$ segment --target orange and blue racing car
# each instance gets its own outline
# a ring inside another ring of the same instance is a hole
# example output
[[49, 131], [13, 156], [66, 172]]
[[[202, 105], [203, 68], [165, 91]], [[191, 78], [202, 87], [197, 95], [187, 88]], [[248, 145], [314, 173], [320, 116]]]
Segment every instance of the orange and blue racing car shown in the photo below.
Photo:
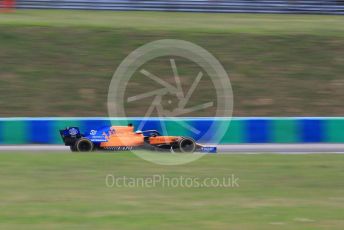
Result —
[[143, 149], [157, 151], [166, 151], [188, 153], [197, 152], [216, 153], [217, 149], [216, 147], [208, 147], [198, 144], [191, 137], [175, 136], [163, 136], [156, 130], [134, 131], [134, 127], [130, 124], [127, 126], [110, 126], [92, 130], [87, 134], [82, 134], [78, 127], [68, 127], [60, 131], [61, 136], [63, 141], [66, 146], [70, 146], [71, 151], [76, 152], [87, 152], [99, 150], [108, 150], [117, 151], [124, 150]]

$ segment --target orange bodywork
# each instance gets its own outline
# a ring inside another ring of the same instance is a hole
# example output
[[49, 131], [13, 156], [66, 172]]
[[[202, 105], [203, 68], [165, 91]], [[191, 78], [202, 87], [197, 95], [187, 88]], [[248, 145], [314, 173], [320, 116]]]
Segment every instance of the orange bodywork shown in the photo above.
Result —
[[150, 137], [149, 140], [150, 144], [154, 145], [161, 144], [170, 144], [177, 141], [178, 139], [178, 137], [174, 136], [157, 136], [155, 137]]
[[[135, 147], [144, 145], [144, 136], [142, 133], [138, 133], [134, 132], [134, 127], [132, 126], [112, 126], [109, 133], [103, 133], [103, 134], [106, 138], [109, 141], [100, 143], [100, 147], [119, 147], [130, 146]], [[157, 136], [155, 137], [150, 137], [149, 140], [149, 144], [155, 145], [162, 144], [170, 144], [178, 140], [179, 138], [180, 137], [172, 136]]]

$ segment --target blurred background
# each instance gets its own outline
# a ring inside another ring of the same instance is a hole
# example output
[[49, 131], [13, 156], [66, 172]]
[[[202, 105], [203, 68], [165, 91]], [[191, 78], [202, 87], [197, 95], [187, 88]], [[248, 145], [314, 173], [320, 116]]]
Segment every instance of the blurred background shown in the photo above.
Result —
[[[85, 0], [78, 1], [40, 0], [2, 0], [2, 13], [0, 17], [0, 117], [27, 116], [107, 116], [107, 92], [113, 73], [124, 58], [131, 52], [143, 44], [159, 39], [170, 38], [187, 40], [203, 47], [213, 54], [222, 64], [229, 74], [233, 89], [234, 99], [233, 116], [342, 116], [344, 112], [342, 104], [344, 97], [344, 19], [339, 14], [344, 14], [344, 1], [321, 0], [304, 1], [272, 0], [260, 1], [242, 0], [238, 1], [224, 0], [217, 1], [187, 0], [170, 1], [166, 0], [150, 1], [110, 0], [95, 1]], [[195, 103], [205, 101], [214, 94], [214, 89], [204, 77], [202, 90], [195, 98]], [[141, 77], [134, 79], [129, 88], [131, 92], [139, 92], [150, 86], [151, 82]], [[143, 116], [140, 106], [145, 106], [144, 102], [127, 107], [129, 116]], [[152, 66], [150, 71], [169, 74], [169, 62], [161, 63]], [[195, 77], [195, 74], [185, 69], [183, 77]], [[192, 116], [210, 116], [206, 113], [198, 112]], [[182, 60], [178, 60], [177, 65], [188, 65]], [[231, 15], [224, 12], [236, 12]], [[97, 9], [92, 11], [81, 9]]]

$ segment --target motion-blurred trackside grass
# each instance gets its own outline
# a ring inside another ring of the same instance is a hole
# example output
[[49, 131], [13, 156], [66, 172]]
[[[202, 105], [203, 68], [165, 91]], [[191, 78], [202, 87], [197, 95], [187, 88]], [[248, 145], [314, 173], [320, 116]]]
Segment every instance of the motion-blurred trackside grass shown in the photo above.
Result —
[[[110, 81], [115, 70], [123, 59], [132, 51], [145, 43], [160, 39], [181, 39], [193, 42], [205, 48], [217, 57], [230, 75], [234, 96], [234, 116], [342, 116], [344, 112], [342, 104], [344, 97], [343, 83], [344, 63], [344, 21], [342, 16], [218, 14], [135, 12], [29, 10], [19, 10], [12, 14], [0, 14], [0, 90], [2, 99], [0, 101], [0, 116], [107, 116], [106, 100]], [[151, 86], [156, 87], [141, 74], [135, 78], [129, 88], [131, 92], [145, 92]], [[208, 87], [210, 79], [204, 79], [203, 87], [194, 98], [195, 104], [206, 100], [215, 94], [214, 88]], [[171, 77], [170, 65], [166, 62], [150, 66], [148, 70], [160, 76]], [[151, 103], [147, 101], [128, 105], [128, 115], [143, 116], [144, 108]], [[180, 75], [189, 83], [197, 74], [186, 68]], [[211, 116], [207, 110], [188, 115], [201, 116]], [[181, 67], [186, 63], [182, 60], [177, 60], [177, 66]]]
[[[9, 230], [14, 229], [36, 229], [177, 229], [302, 229], [343, 229], [344, 200], [343, 196], [344, 156], [327, 154], [319, 155], [210, 155], [190, 164], [178, 166], [162, 166], [151, 164], [129, 153], [100, 153], [82, 154], [60, 153], [0, 153], [0, 228]], [[157, 175], [173, 178], [183, 177], [201, 178], [219, 178], [234, 174], [240, 187], [224, 188], [218, 187], [200, 188], [174, 187], [163, 187], [158, 184], [154, 187], [106, 187], [105, 178], [108, 174], [118, 177], [142, 178]]]
[[0, 14], [1, 25], [20, 26], [64, 27], [88, 28], [119, 29], [128, 29], [141, 30], [150, 32], [154, 31], [183, 32], [211, 32], [263, 34], [293, 34], [297, 33], [302, 34], [325, 35], [344, 35], [343, 20], [342, 16], [303, 15], [245, 14], [221, 14], [199, 13], [150, 12], [124, 12], [102, 11], [79, 11], [75, 10], [71, 11], [55, 10], [18, 10], [13, 14]]

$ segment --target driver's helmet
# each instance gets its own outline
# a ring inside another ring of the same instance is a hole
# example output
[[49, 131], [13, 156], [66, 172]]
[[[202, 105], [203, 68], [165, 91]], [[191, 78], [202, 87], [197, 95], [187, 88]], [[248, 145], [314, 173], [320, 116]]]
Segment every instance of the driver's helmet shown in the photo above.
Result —
[[115, 135], [116, 131], [115, 128], [111, 127], [110, 130], [110, 135]]

